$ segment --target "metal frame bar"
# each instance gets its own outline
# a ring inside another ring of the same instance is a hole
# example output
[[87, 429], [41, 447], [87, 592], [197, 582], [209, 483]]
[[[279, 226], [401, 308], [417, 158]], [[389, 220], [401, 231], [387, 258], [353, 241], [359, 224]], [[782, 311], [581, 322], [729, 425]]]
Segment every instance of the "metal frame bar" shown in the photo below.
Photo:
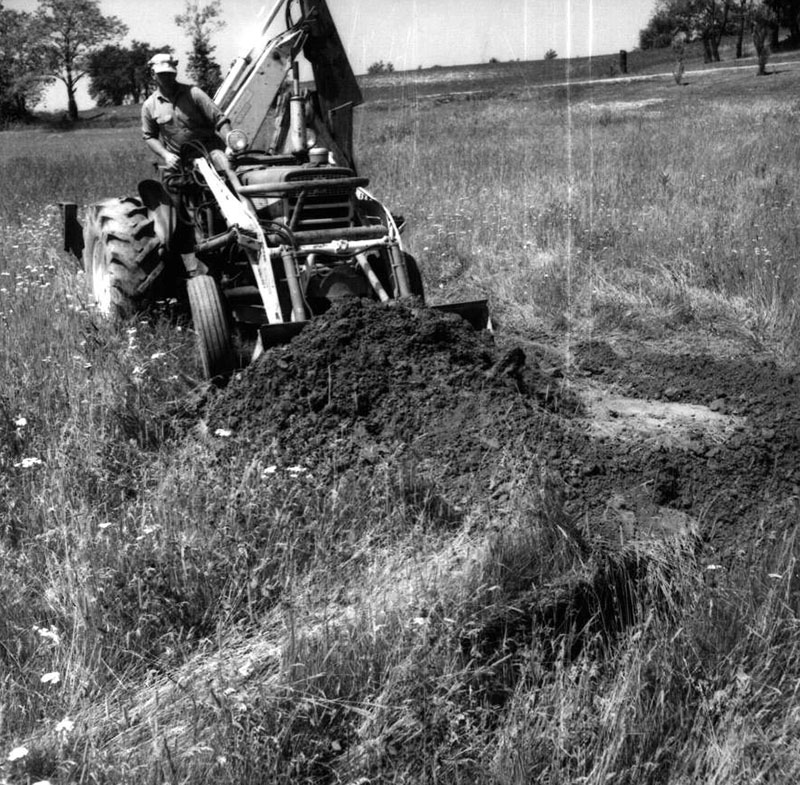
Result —
[[[225, 184], [213, 166], [204, 158], [197, 158], [194, 165], [204, 178], [207, 185], [216, 199], [228, 225], [255, 235], [258, 242], [258, 257], [250, 262], [270, 323], [283, 321], [277, 286], [271, 264], [271, 250], [267, 244], [266, 238], [251, 204], [245, 197], [238, 198]], [[235, 190], [242, 186], [224, 156], [221, 152], [215, 159], [220, 164]]]

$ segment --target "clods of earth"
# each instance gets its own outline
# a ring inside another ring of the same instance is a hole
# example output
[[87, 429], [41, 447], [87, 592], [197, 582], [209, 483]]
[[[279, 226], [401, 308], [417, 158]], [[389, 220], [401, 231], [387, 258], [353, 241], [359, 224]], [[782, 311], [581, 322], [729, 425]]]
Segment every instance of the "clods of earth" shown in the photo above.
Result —
[[582, 530], [603, 529], [631, 538], [645, 531], [672, 533], [691, 529], [711, 558], [732, 561], [780, 532], [781, 522], [792, 518], [800, 491], [800, 376], [763, 357], [684, 351], [632, 342], [588, 341], [562, 349], [555, 345], [476, 332], [459, 317], [426, 308], [388, 307], [353, 299], [310, 323], [288, 346], [269, 350], [209, 402], [208, 427], [231, 430], [234, 448], [268, 452], [270, 462], [303, 466], [321, 480], [357, 471], [362, 476], [386, 464], [415, 474], [455, 513], [480, 500], [499, 500], [514, 492], [514, 480], [523, 469], [557, 483], [567, 514]]

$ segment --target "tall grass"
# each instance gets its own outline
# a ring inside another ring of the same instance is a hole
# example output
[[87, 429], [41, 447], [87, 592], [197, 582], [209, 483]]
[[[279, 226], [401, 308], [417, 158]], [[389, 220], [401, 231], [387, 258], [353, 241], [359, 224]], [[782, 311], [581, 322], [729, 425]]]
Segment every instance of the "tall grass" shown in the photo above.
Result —
[[[735, 76], [742, 98], [724, 95], [733, 76], [699, 84], [689, 95], [661, 85], [599, 86], [522, 101], [483, 101], [405, 106], [393, 113], [374, 113], [360, 136], [364, 170], [377, 173], [377, 191], [406, 211], [410, 220], [409, 240], [433, 286], [452, 296], [477, 282], [492, 295], [496, 310], [525, 325], [538, 318], [592, 318], [634, 295], [640, 304], [666, 315], [677, 307], [691, 311], [729, 312], [734, 320], [792, 352], [797, 344], [797, 233], [795, 215], [798, 158], [792, 141], [798, 108], [787, 79], [762, 96], [752, 95], [763, 80], [745, 72]], [[372, 137], [382, 144], [367, 147]]]
[[[798, 774], [795, 672], [798, 666], [797, 542], [792, 532], [735, 570], [708, 569], [689, 541], [631, 543], [622, 550], [571, 528], [557, 488], [522, 459], [512, 466], [507, 497], [468, 499], [459, 523], [419, 497], [437, 493], [387, 462], [368, 477], [344, 476], [333, 485], [250, 453], [201, 423], [191, 334], [181, 319], [135, 322], [116, 332], [96, 317], [77, 266], [59, 250], [57, 201], [127, 194], [151, 170], [134, 128], [61, 133], [4, 133], [0, 164], [0, 520], [0, 777], [10, 782], [453, 782], [790, 782]], [[406, 105], [363, 111], [357, 139], [361, 170], [373, 176], [373, 191], [409, 220], [407, 243], [420, 260], [432, 300], [460, 299], [486, 291], [508, 329], [587, 330], [682, 319], [726, 321], [796, 355], [796, 103], [779, 74], [767, 85], [741, 75], [678, 92], [665, 84], [545, 92], [537, 99]]]

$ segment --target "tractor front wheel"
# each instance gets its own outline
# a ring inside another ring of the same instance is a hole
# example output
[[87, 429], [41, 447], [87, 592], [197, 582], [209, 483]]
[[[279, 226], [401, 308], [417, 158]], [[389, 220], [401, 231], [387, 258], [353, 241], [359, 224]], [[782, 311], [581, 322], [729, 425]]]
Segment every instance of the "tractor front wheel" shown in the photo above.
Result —
[[197, 275], [187, 281], [187, 291], [203, 372], [206, 379], [211, 381], [220, 382], [228, 378], [235, 368], [235, 355], [227, 313], [215, 279], [208, 275]]
[[424, 303], [425, 299], [424, 286], [422, 276], [416, 259], [410, 253], [403, 252], [410, 292], [412, 296], [417, 298]]
[[154, 223], [147, 210], [138, 199], [127, 197], [120, 199], [110, 199], [89, 207], [84, 226], [84, 240], [83, 263], [93, 296], [101, 313], [115, 319], [125, 319], [142, 310], [156, 298], [156, 292], [163, 295], [163, 283], [165, 268], [160, 241], [156, 234]]

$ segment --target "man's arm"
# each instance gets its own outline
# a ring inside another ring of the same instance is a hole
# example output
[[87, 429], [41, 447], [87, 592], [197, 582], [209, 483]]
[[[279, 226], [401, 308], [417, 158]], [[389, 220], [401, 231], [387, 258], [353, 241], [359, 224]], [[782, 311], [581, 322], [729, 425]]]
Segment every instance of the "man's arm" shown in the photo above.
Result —
[[179, 164], [180, 160], [179, 156], [168, 150], [160, 140], [158, 126], [151, 114], [147, 102], [142, 107], [141, 115], [142, 125], [142, 135], [144, 140], [148, 147], [162, 159], [168, 168], [176, 168]]
[[168, 150], [158, 138], [153, 137], [145, 138], [145, 142], [149, 148], [163, 159], [165, 164], [169, 168], [177, 168], [180, 162], [180, 157], [176, 154]]

